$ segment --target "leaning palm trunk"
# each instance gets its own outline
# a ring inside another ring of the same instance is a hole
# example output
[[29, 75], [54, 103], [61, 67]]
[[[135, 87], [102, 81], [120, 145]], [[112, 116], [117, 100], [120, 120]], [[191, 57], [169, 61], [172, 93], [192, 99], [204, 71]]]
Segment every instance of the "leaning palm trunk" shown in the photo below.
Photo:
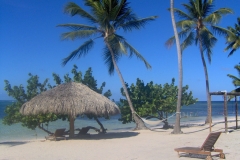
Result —
[[182, 55], [180, 45], [178, 34], [175, 21], [173, 9], [174, 4], [174, 0], [170, 0], [171, 16], [173, 28], [176, 42], [177, 49], [178, 61], [178, 72], [179, 76], [178, 91], [178, 96], [176, 113], [176, 119], [173, 132], [171, 133], [175, 134], [179, 134], [182, 133], [180, 126], [180, 110], [181, 106], [182, 90]]
[[199, 42], [200, 52], [203, 65], [205, 77], [206, 83], [206, 87], [207, 103], [207, 116], [205, 122], [205, 124], [210, 123], [212, 121], [211, 118], [211, 101], [209, 87], [209, 82], [207, 68], [206, 63], [204, 57], [202, 45], [202, 41], [200, 37]]
[[125, 82], [121, 73], [118, 67], [114, 58], [114, 54], [112, 49], [108, 42], [105, 39], [105, 42], [111, 54], [113, 65], [114, 63], [114, 68], [115, 68], [117, 72], [123, 87], [128, 103], [132, 113], [132, 116], [136, 124], [136, 128], [133, 130], [141, 130], [148, 129], [145, 125], [143, 121], [140, 117], [138, 117], [133, 107], [130, 97], [128, 93], [127, 88], [125, 84]]

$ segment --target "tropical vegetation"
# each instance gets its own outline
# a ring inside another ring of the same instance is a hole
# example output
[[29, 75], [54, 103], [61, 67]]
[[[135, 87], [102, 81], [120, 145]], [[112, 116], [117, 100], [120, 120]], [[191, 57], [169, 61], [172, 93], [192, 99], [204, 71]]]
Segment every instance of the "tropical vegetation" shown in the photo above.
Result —
[[[173, 78], [171, 83], [169, 84], [167, 83], [163, 85], [159, 84], [154, 84], [153, 80], [145, 85], [143, 81], [138, 78], [136, 81], [136, 83], [129, 86], [126, 83], [128, 89], [131, 100], [132, 100], [133, 106], [138, 115], [142, 117], [152, 118], [156, 118], [160, 120], [163, 120], [164, 126], [164, 128], [169, 128], [168, 122], [167, 119], [169, 115], [169, 114], [177, 112], [176, 111], [176, 106], [178, 99], [178, 88], [175, 84], [175, 79]], [[131, 115], [131, 111], [128, 105], [129, 105], [126, 99], [120, 99], [120, 103], [121, 117], [119, 120], [122, 121], [123, 124], [132, 122], [133, 120]], [[195, 103], [198, 100], [195, 98], [193, 98], [192, 91], [188, 92], [189, 87], [187, 85], [182, 88], [182, 93], [181, 106], [187, 106]], [[121, 92], [124, 97], [126, 96], [124, 91], [121, 87]]]
[[[25, 88], [21, 85], [12, 87], [8, 80], [5, 80], [5, 90], [7, 91], [8, 95], [14, 98], [15, 102], [10, 105], [6, 107], [5, 112], [6, 116], [3, 119], [3, 124], [7, 125], [11, 125], [17, 123], [21, 123], [25, 127], [32, 129], [39, 128], [46, 132], [52, 134], [48, 129], [46, 129], [49, 123], [60, 119], [65, 120], [69, 120], [67, 115], [57, 115], [52, 113], [27, 116], [22, 115], [19, 111], [22, 105], [26, 102], [30, 100], [42, 92], [52, 88], [62, 83], [72, 82], [70, 81], [82, 83], [86, 85], [97, 93], [102, 94], [108, 98], [112, 95], [110, 89], [103, 93], [103, 90], [106, 84], [104, 81], [98, 89], [97, 85], [97, 79], [96, 81], [92, 74], [92, 70], [90, 67], [86, 72], [82, 78], [82, 72], [78, 70], [78, 66], [74, 65], [72, 70], [71, 70], [72, 76], [71, 78], [68, 73], [64, 75], [64, 79], [63, 81], [57, 73], [53, 73], [53, 79], [56, 85], [50, 85], [49, 80], [45, 79], [42, 83], [39, 81], [39, 77], [36, 75], [29, 74], [30, 77], [27, 81], [27, 87]], [[90, 115], [85, 115], [90, 119], [95, 119], [100, 126], [100, 132], [105, 132], [106, 130], [102, 124], [96, 116]], [[104, 117], [108, 119], [110, 117]]]
[[154, 16], [143, 18], [139, 18], [134, 14], [129, 6], [128, 7], [129, 3], [125, 0], [84, 0], [85, 6], [89, 7], [90, 10], [87, 11], [75, 3], [69, 2], [65, 7], [64, 12], [72, 16], [79, 16], [89, 21], [91, 25], [80, 24], [76, 24], [70, 23], [57, 25], [60, 27], [64, 27], [69, 29], [70, 31], [62, 34], [62, 39], [72, 39], [70, 40], [90, 38], [87, 40], [75, 50], [68, 55], [65, 59], [64, 57], [62, 64], [65, 65], [71, 60], [75, 58], [80, 58], [90, 52], [88, 51], [93, 48], [95, 40], [102, 38], [105, 45], [104, 50], [102, 54], [104, 58], [105, 63], [108, 67], [109, 74], [113, 74], [114, 70], [117, 72], [125, 92], [131, 111], [133, 117], [136, 123], [136, 129], [146, 129], [145, 125], [140, 118], [136, 115], [122, 75], [119, 68], [117, 64], [122, 55], [127, 55], [129, 50], [129, 57], [135, 56], [144, 62], [147, 68], [151, 68], [151, 66], [137, 50], [127, 42], [125, 38], [117, 33], [117, 31], [122, 30], [126, 32], [142, 28], [149, 22], [154, 20], [158, 17]]
[[[208, 115], [205, 122], [208, 123], [211, 121], [210, 111], [211, 107], [211, 101], [209, 91], [210, 86], [209, 85], [209, 81], [207, 68], [205, 59], [206, 57], [211, 64], [212, 49], [217, 41], [217, 39], [214, 34], [222, 35], [226, 35], [226, 29], [218, 26], [217, 25], [224, 15], [232, 13], [232, 10], [228, 8], [222, 8], [213, 11], [214, 7], [214, 0], [189, 0], [189, 3], [182, 4], [186, 11], [186, 12], [176, 8], [174, 8], [174, 12], [178, 15], [180, 19], [176, 24], [180, 30], [178, 33], [179, 37], [183, 40], [181, 44], [181, 49], [183, 50], [190, 46], [194, 44], [198, 46], [200, 51], [201, 59], [203, 65], [206, 85], [206, 92], [208, 107]], [[172, 46], [175, 41], [175, 36], [173, 36], [165, 43], [169, 46]]]

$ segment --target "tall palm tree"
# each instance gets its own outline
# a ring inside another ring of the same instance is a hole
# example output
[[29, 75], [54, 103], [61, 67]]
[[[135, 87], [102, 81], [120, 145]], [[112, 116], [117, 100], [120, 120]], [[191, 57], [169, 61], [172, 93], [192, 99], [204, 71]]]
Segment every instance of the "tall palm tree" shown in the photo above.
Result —
[[131, 31], [134, 29], [139, 29], [145, 26], [148, 22], [156, 19], [158, 17], [154, 16], [140, 19], [133, 13], [126, 0], [84, 0], [85, 5], [90, 8], [90, 13], [86, 11], [82, 8], [76, 4], [72, 2], [68, 3], [65, 8], [65, 12], [73, 16], [77, 15], [88, 20], [93, 25], [75, 24], [70, 23], [57, 25], [63, 27], [70, 29], [70, 32], [65, 33], [61, 34], [63, 39], [69, 39], [74, 40], [78, 38], [90, 38], [85, 42], [78, 48], [72, 52], [65, 58], [63, 60], [62, 64], [65, 65], [71, 60], [75, 58], [80, 58], [89, 52], [89, 50], [93, 48], [94, 40], [102, 37], [105, 44], [103, 55], [105, 63], [108, 67], [108, 70], [111, 75], [116, 69], [121, 82], [132, 113], [133, 118], [136, 124], [136, 130], [141, 129], [147, 129], [140, 117], [138, 117], [134, 109], [126, 87], [125, 82], [117, 64], [119, 58], [123, 55], [127, 55], [128, 49], [130, 53], [129, 56], [131, 57], [134, 55], [145, 63], [146, 68], [151, 68], [150, 64], [146, 61], [142, 55], [121, 36], [117, 34], [117, 31], [121, 29], [124, 31]]
[[[199, 47], [202, 62], [204, 70], [206, 87], [206, 91], [208, 107], [208, 115], [206, 119], [205, 123], [209, 123], [211, 120], [210, 114], [211, 112], [211, 104], [209, 90], [209, 84], [208, 73], [206, 64], [204, 54], [205, 53], [210, 64], [211, 62], [212, 49], [215, 44], [217, 40], [213, 33], [221, 35], [226, 33], [226, 29], [216, 26], [223, 16], [232, 13], [232, 10], [228, 8], [221, 8], [217, 10], [213, 11], [214, 5], [214, 0], [189, 0], [189, 4], [182, 4], [184, 8], [185, 8], [187, 12], [178, 9], [174, 9], [174, 10], [182, 20], [178, 21], [177, 26], [182, 30], [178, 34], [183, 41], [181, 45], [181, 49], [183, 50], [194, 43]], [[165, 43], [170, 46], [174, 43], [175, 37], [173, 36]], [[209, 31], [212, 30], [213, 32]]]
[[229, 50], [230, 48], [231, 50], [228, 56], [231, 56], [236, 50], [240, 48], [240, 17], [237, 18], [238, 23], [235, 24], [235, 29], [231, 27], [227, 27], [228, 30], [226, 38], [227, 42], [225, 42], [229, 45], [225, 48], [225, 51]]
[[178, 72], [179, 76], [178, 89], [178, 96], [176, 113], [176, 119], [173, 132], [171, 133], [175, 134], [179, 134], [182, 133], [180, 126], [180, 110], [181, 106], [182, 90], [182, 59], [182, 55], [180, 43], [177, 30], [174, 14], [174, 0], [170, 0], [170, 6], [171, 18], [174, 32], [176, 43], [177, 50], [178, 62]]

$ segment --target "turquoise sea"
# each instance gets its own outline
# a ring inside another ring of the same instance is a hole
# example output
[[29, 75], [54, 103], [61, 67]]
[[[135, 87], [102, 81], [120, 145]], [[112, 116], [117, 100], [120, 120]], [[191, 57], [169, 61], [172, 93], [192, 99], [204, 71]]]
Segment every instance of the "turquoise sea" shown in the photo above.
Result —
[[[9, 141], [22, 140], [26, 140], [43, 139], [48, 134], [39, 129], [33, 130], [21, 126], [21, 124], [15, 124], [10, 126], [2, 124], [2, 120], [5, 115], [4, 111], [6, 106], [14, 102], [12, 101], [4, 100], [0, 100], [0, 142]], [[181, 110], [181, 124], [188, 124], [201, 123], [203, 124], [207, 115], [207, 101], [200, 101], [195, 104], [188, 106], [183, 106]], [[112, 116], [110, 120], [107, 120], [103, 118], [99, 119], [107, 130], [108, 131], [124, 131], [133, 129], [135, 127], [135, 123], [123, 124], [117, 119], [121, 116], [116, 114], [116, 116]], [[223, 105], [225, 104], [221, 101], [213, 101], [212, 104], [212, 117], [213, 121], [224, 121], [224, 117], [223, 114], [224, 110]], [[75, 121], [75, 128], [80, 128], [88, 126], [92, 126], [97, 128], [101, 128], [98, 125], [95, 120], [90, 120], [86, 118], [77, 118]], [[67, 121], [58, 120], [58, 121], [49, 123], [48, 130], [54, 132], [58, 128], [64, 128], [68, 129], [69, 125]], [[235, 119], [235, 102], [228, 102], [228, 119]], [[169, 118], [168, 120], [170, 124], [174, 124], [175, 120], [175, 115]], [[240, 102], [238, 102], [238, 117], [240, 114], [240, 105], [239, 107]], [[93, 133], [96, 131], [89, 131]], [[151, 127], [157, 127], [155, 126], [148, 126]]]

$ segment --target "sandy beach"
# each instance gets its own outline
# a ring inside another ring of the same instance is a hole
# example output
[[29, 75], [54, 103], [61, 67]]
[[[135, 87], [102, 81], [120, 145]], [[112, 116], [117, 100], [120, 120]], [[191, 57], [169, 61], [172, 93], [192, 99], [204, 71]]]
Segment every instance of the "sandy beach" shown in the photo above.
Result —
[[[153, 131], [148, 130], [144, 131], [130, 131], [112, 132], [110, 131], [106, 134], [92, 134], [90, 138], [77, 139], [71, 140], [50, 141], [45, 139], [30, 141], [10, 141], [0, 142], [0, 160], [46, 160], [50, 159], [59, 160], [90, 160], [95, 159], [106, 160], [110, 159], [123, 160], [132, 160], [136, 159], [141, 160], [145, 159], [154, 160], [164, 159], [165, 160], [203, 159], [207, 157], [204, 156], [196, 155], [188, 156], [183, 154], [179, 159], [177, 154], [174, 150], [174, 148], [187, 146], [194, 147], [200, 147], [209, 133], [208, 125], [196, 125], [198, 126], [182, 127], [183, 134], [175, 135], [171, 134], [172, 129], [165, 130], [161, 129], [156, 129]], [[235, 125], [235, 122], [228, 122], [229, 129], [229, 133], [222, 133], [215, 145], [216, 148], [223, 149], [227, 159], [238, 160], [240, 156], [240, 143], [239, 138], [240, 129], [234, 129]], [[224, 127], [224, 123], [217, 123], [212, 128], [212, 132], [225, 131]], [[213, 153], [213, 159], [219, 159], [218, 155]]]

